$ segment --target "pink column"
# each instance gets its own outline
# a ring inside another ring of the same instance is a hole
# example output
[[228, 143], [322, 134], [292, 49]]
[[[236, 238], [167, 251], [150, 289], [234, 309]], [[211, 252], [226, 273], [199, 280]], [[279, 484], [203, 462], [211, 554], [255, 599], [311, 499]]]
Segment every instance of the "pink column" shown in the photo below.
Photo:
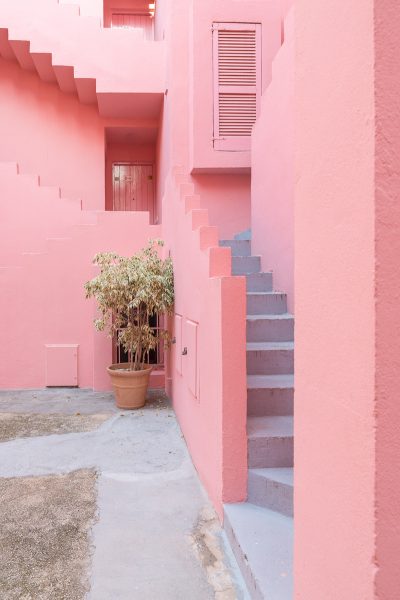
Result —
[[298, 0], [296, 16], [296, 136], [295, 261], [296, 334], [295, 458], [295, 598], [301, 600], [346, 600], [393, 599], [399, 597], [400, 573], [397, 567], [400, 550], [400, 477], [400, 404], [398, 398], [400, 383], [400, 313], [399, 308], [400, 254], [399, 161], [400, 151], [399, 70], [398, 32], [400, 27], [400, 8], [394, 0], [369, 0], [347, 3], [337, 0]]
[[298, 0], [296, 11], [296, 170], [295, 215], [296, 388], [295, 403], [295, 572], [296, 600], [369, 600], [373, 598], [374, 560], [374, 425], [374, 334], [374, 99], [373, 76], [373, 0], [349, 3], [338, 0]]
[[399, 567], [400, 545], [400, 404], [399, 400], [400, 378], [400, 174], [399, 166], [400, 148], [400, 49], [399, 42], [400, 20], [400, 6], [396, 0], [375, 0], [375, 21], [374, 26], [375, 46], [375, 240], [376, 338], [375, 342], [376, 364], [375, 380], [376, 388], [376, 479], [375, 483], [376, 497], [375, 501], [376, 519], [376, 597], [383, 599], [400, 597], [400, 571]]

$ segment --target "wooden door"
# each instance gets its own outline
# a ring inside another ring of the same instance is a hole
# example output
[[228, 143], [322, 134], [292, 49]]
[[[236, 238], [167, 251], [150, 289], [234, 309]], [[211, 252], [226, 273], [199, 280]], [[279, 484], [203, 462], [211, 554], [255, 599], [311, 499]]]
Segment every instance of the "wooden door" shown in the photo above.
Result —
[[150, 213], [150, 223], [154, 224], [154, 196], [153, 165], [121, 164], [113, 164], [113, 210], [118, 211], [146, 211]]

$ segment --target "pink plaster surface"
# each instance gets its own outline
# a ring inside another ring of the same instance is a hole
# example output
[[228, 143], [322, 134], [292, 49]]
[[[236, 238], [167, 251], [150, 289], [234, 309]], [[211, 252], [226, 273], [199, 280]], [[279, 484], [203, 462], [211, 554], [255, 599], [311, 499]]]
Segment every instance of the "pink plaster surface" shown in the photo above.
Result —
[[[189, 3], [185, 0], [158, 0], [154, 42], [145, 42], [133, 30], [101, 29], [98, 0], [81, 0], [78, 7], [46, 0], [12, 2], [0, 0], [0, 50], [6, 58], [0, 79], [0, 93], [7, 109], [0, 118], [3, 135], [0, 145], [0, 159], [21, 164], [1, 165], [0, 275], [3, 292], [0, 302], [0, 326], [5, 335], [0, 357], [0, 387], [43, 387], [46, 383], [46, 347], [77, 347], [77, 376], [80, 387], [110, 388], [105, 367], [112, 361], [111, 341], [93, 330], [94, 305], [84, 299], [83, 284], [96, 273], [90, 263], [95, 253], [107, 249], [130, 255], [146, 244], [149, 237], [163, 237], [174, 261], [176, 289], [176, 324], [181, 318], [181, 338], [167, 359], [167, 383], [183, 432], [202, 480], [221, 516], [223, 502], [237, 502], [246, 499], [247, 458], [246, 419], [246, 299], [244, 278], [231, 276], [231, 250], [217, 246], [221, 237], [230, 237], [250, 224], [250, 154], [212, 151], [212, 65], [210, 27], [212, 21], [249, 21], [263, 24], [263, 90], [271, 80], [272, 60], [281, 45], [281, 19], [288, 3], [251, 0], [241, 3], [224, 0]], [[157, 216], [162, 225], [150, 227], [148, 214], [105, 211], [105, 188], [110, 208], [110, 169], [113, 161], [151, 161], [156, 160]], [[62, 376], [74, 374], [74, 365], [69, 364]], [[189, 174], [193, 167], [197, 172], [192, 180]]]
[[397, 3], [383, 0], [375, 3], [374, 43], [375, 47], [375, 111], [376, 119], [375, 142], [375, 238], [376, 344], [375, 348], [376, 372], [376, 396], [375, 400], [376, 422], [376, 480], [375, 484], [376, 550], [376, 567], [375, 594], [378, 599], [397, 598], [400, 588], [400, 572], [398, 566], [398, 557], [400, 553], [400, 531], [399, 527], [400, 511], [400, 480], [398, 475], [400, 471], [400, 406], [398, 397], [400, 384], [400, 316], [399, 307], [400, 207], [399, 203], [400, 179], [398, 164], [400, 149], [400, 131], [398, 99], [400, 91], [399, 70], [398, 33], [400, 29], [400, 12]]
[[[50, 65], [54, 66], [60, 87], [72, 92], [84, 93], [80, 88], [85, 81], [92, 82], [93, 90], [87, 97], [86, 102], [97, 102], [100, 112], [103, 116], [142, 117], [153, 117], [159, 114], [165, 89], [165, 47], [163, 42], [145, 41], [134, 30], [101, 28], [99, 18], [79, 15], [73, 6], [59, 4], [53, 0], [37, 0], [33, 11], [30, 0], [22, 0], [17, 4], [4, 0], [0, 0], [0, 28], [3, 32], [2, 44], [7, 52], [7, 36], [12, 46], [19, 50], [24, 68], [35, 70], [35, 65], [32, 61], [32, 53], [38, 62], [46, 60], [50, 62], [45, 77], [55, 77]], [[84, 40], [84, 51], [82, 51], [82, 40]], [[146, 57], [145, 61], [137, 58]]]
[[79, 10], [81, 16], [87, 16], [96, 17], [99, 21], [103, 20], [103, 0], [59, 0], [59, 4], [70, 5], [75, 5]]
[[215, 151], [213, 147], [213, 84], [212, 72], [213, 64], [210, 26], [214, 22], [233, 22], [262, 23], [262, 90], [266, 89], [271, 79], [271, 71], [272, 61], [281, 44], [281, 23], [284, 7], [278, 2], [265, 2], [261, 0], [233, 3], [229, 0], [203, 0], [199, 2], [194, 2], [190, 19], [190, 57], [189, 72], [190, 88], [189, 92], [191, 117], [190, 122], [190, 167], [193, 172], [199, 173], [212, 171], [225, 173], [231, 171], [249, 173], [251, 164], [250, 151], [231, 152], [227, 151]]
[[195, 187], [195, 191], [200, 195], [201, 201], [201, 207], [208, 210], [211, 223], [218, 227], [221, 239], [230, 239], [239, 232], [246, 230], [250, 227], [250, 176], [237, 174], [236, 175], [222, 174], [205, 174], [192, 177]]
[[295, 355], [295, 598], [301, 600], [347, 600], [397, 597], [398, 593], [377, 596], [374, 589], [376, 571], [375, 528], [375, 351], [375, 199], [375, 171], [373, 1], [344, 3], [338, 0], [297, 0], [296, 5], [296, 181], [295, 206], [295, 302], [296, 306]]
[[37, 177], [18, 174], [16, 163], [0, 163], [0, 195], [2, 200], [0, 210], [0, 274], [2, 294], [0, 298], [0, 328], [2, 335], [0, 362], [0, 388], [38, 388], [46, 386], [46, 345], [77, 345], [79, 349], [78, 358], [78, 386], [99, 389], [110, 389], [106, 368], [112, 361], [112, 344], [105, 334], [96, 333], [93, 328], [94, 304], [84, 299], [83, 284], [95, 274], [92, 261], [95, 252], [115, 251], [128, 256], [147, 244], [148, 239], [160, 237], [160, 228], [149, 225], [149, 213], [129, 212], [81, 211], [80, 202], [61, 198], [59, 189], [39, 186]]
[[274, 60], [272, 71], [272, 80], [262, 99], [261, 114], [253, 129], [252, 142], [251, 211], [252, 253], [262, 257], [262, 271], [274, 270], [274, 289], [287, 293], [289, 311], [294, 313], [294, 100], [294, 10], [285, 21], [285, 41]]
[[35, 74], [25, 72], [15, 63], [0, 58], [0, 94], [2, 106], [6, 108], [0, 111], [0, 161], [18, 161], [23, 172], [40, 174], [43, 185], [57, 185], [62, 187], [65, 195], [74, 198], [81, 198], [86, 209], [104, 209], [104, 121], [100, 119], [94, 107], [81, 105], [76, 97], [62, 93], [56, 86], [42, 82]]
[[[164, 211], [163, 234], [174, 263], [176, 300], [175, 305], [177, 342], [171, 354], [167, 376], [171, 379], [171, 389], [174, 407], [196, 467], [217, 510], [222, 516], [222, 502], [237, 502], [245, 499], [247, 477], [245, 319], [245, 278], [231, 276], [231, 257], [229, 249], [218, 247], [218, 229], [209, 225], [208, 211], [200, 207], [200, 198], [194, 195], [194, 185], [189, 182], [189, 177], [179, 171], [169, 179], [164, 200], [169, 209]], [[197, 343], [194, 351], [192, 334], [193, 324], [197, 324]], [[186, 346], [188, 353], [182, 357], [182, 350]]]

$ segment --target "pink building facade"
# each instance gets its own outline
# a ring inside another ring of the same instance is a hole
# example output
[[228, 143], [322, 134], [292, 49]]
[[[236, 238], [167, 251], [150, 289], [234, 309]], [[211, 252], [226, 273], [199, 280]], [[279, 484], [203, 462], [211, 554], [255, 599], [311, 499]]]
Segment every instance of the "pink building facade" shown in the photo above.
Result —
[[400, 10], [393, 0], [367, 0], [363, 5], [335, 0], [160, 0], [0, 1], [0, 389], [79, 386], [96, 390], [110, 390], [106, 369], [118, 350], [113, 340], [93, 330], [94, 304], [84, 299], [83, 284], [94, 275], [92, 257], [102, 250], [131, 255], [153, 238], [162, 238], [174, 264], [176, 303], [169, 325], [176, 342], [153, 371], [151, 387], [166, 387], [196, 468], [223, 523], [252, 598], [316, 600], [396, 599], [399, 595], [400, 577], [395, 563], [400, 550], [398, 481], [400, 409], [397, 400], [399, 373], [398, 247], [400, 219], [398, 197], [399, 118], [398, 93]]

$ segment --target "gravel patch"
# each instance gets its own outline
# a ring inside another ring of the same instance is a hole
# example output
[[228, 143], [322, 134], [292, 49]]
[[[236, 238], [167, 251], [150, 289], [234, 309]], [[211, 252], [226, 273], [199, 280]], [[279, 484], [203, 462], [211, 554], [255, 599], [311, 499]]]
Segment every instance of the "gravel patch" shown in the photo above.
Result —
[[0, 521], [0, 597], [5, 600], [83, 600], [89, 589], [88, 577], [90, 554], [90, 530], [94, 523], [96, 512], [96, 472], [92, 470], [80, 470], [66, 475], [55, 475], [40, 477], [6, 478], [0, 480], [0, 498], [1, 502]]
[[81, 433], [95, 430], [111, 416], [106, 414], [84, 415], [77, 413], [74, 415], [50, 414], [12, 413], [0, 413], [0, 442], [9, 441], [18, 438], [35, 437], [56, 434]]

